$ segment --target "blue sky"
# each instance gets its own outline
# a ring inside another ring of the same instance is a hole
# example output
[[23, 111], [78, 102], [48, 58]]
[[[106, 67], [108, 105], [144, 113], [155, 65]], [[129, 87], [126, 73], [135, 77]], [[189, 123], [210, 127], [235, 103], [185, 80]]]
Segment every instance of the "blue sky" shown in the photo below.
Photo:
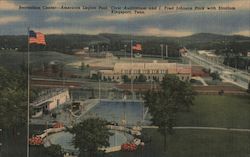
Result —
[[[14, 35], [25, 34], [28, 26], [37, 31], [40, 31], [46, 34], [61, 34], [74, 33], [87, 34], [110, 33], [132, 34], [139, 35], [172, 36], [185, 36], [197, 33], [208, 33], [225, 34], [229, 35], [236, 34], [250, 36], [250, 0], [43, 0], [0, 0], [0, 35]], [[219, 11], [179, 11], [167, 11], [161, 10], [154, 11], [148, 10], [143, 14], [139, 15], [131, 14], [122, 15], [112, 14], [110, 10], [100, 11], [89, 11], [69, 10], [71, 11], [55, 10], [48, 11], [40, 10], [19, 10], [19, 5], [26, 6], [59, 6], [63, 5], [72, 6], [107, 6], [109, 7], [114, 6], [118, 7], [131, 6], [143, 6], [147, 7], [152, 6], [183, 6], [187, 7], [204, 6], [212, 6], [235, 7], [237, 10]]]

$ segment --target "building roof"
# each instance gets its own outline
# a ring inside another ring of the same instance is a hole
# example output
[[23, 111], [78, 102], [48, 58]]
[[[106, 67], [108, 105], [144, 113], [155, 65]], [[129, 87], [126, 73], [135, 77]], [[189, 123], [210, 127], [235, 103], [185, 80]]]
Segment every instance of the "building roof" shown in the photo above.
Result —
[[175, 68], [177, 64], [175, 63], [116, 63], [114, 66], [114, 70], [118, 70], [123, 69], [121, 70], [128, 69], [145, 69], [149, 70], [160, 69]]
[[140, 63], [136, 62], [138, 63], [116, 63], [114, 66], [114, 71], [117, 72], [121, 72], [123, 70], [132, 70], [130, 69], [137, 70], [168, 70], [169, 73], [191, 73], [191, 69], [190, 65], [185, 64], [169, 63], [159, 63], [155, 62], [151, 63]]

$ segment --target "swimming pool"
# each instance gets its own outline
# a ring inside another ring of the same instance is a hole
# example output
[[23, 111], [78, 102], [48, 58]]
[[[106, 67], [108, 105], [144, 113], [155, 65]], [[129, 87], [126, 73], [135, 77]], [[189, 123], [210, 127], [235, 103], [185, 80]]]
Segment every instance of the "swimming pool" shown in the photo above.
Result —
[[[77, 152], [77, 150], [74, 146], [72, 142], [73, 136], [74, 135], [68, 132], [57, 132], [59, 133], [52, 134], [47, 137], [47, 141], [51, 144], [60, 145], [62, 148], [63, 149], [70, 152]], [[118, 146], [122, 144], [132, 140], [133, 138], [133, 136], [124, 132], [112, 130], [109, 131], [113, 133], [113, 134], [109, 139], [110, 147], [117, 146]]]
[[127, 125], [135, 125], [139, 122], [142, 122], [145, 115], [145, 110], [144, 105], [142, 101], [132, 101], [114, 100], [101, 100], [97, 105], [89, 110], [83, 117], [83, 118], [94, 117], [99, 117], [107, 120], [108, 121], [112, 121], [117, 123], [120, 124], [125, 120]]

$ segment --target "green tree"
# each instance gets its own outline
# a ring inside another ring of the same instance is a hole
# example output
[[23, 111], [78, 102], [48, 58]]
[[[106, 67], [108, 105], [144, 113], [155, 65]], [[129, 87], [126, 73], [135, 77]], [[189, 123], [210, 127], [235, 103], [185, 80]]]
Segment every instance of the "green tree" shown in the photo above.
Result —
[[96, 80], [101, 80], [101, 73], [99, 71], [97, 74], [93, 74], [91, 77], [91, 79]]
[[145, 75], [142, 74], [141, 73], [137, 79], [135, 79], [135, 82], [146, 82], [147, 79]]
[[81, 62], [80, 70], [84, 70], [85, 68], [85, 63], [83, 62]]
[[56, 145], [52, 144], [52, 145], [46, 148], [46, 149], [48, 153], [51, 157], [63, 157], [62, 149], [60, 145]]
[[211, 76], [213, 80], [221, 80], [219, 73], [216, 71], [211, 73], [210, 72], [210, 76]]
[[25, 148], [27, 133], [26, 131], [27, 127], [27, 97], [27, 70], [24, 64], [20, 69], [14, 68], [12, 70], [8, 70], [0, 66], [0, 128], [2, 129], [1, 133], [3, 138], [1, 142], [4, 143], [1, 147], [2, 151], [0, 154], [3, 154], [3, 156], [25, 156], [26, 152], [26, 146]]
[[248, 86], [247, 92], [250, 93], [250, 83], [249, 81]]
[[123, 75], [122, 78], [123, 82], [127, 83], [131, 81], [131, 80], [127, 75]]
[[192, 88], [190, 84], [191, 83], [180, 81], [178, 77], [171, 75], [166, 75], [161, 83], [161, 87], [162, 88], [157, 91], [149, 91], [145, 94], [144, 98], [146, 107], [149, 107], [149, 111], [152, 116], [152, 120], [153, 124], [159, 127], [158, 130], [164, 137], [164, 151], [166, 151], [166, 139], [167, 133], [168, 131], [171, 135], [173, 132], [173, 126], [175, 126], [176, 114], [177, 112], [184, 111], [189, 111], [190, 107], [193, 103], [195, 93]]
[[77, 148], [78, 148], [80, 152], [80, 157], [84, 156], [87, 151], [89, 154], [88, 156], [90, 157], [95, 156], [98, 151], [98, 148], [107, 147], [109, 146], [109, 138], [112, 134], [112, 132], [111, 134], [106, 126], [107, 122], [107, 121], [97, 118], [89, 118], [77, 124], [71, 129], [69, 129], [70, 134], [71, 133], [74, 134], [73, 141], [72, 141], [76, 149]]
[[63, 78], [64, 74], [64, 65], [62, 64], [58, 65], [60, 66], [59, 71], [59, 77], [62, 78]]
[[15, 131], [18, 126], [22, 126], [26, 122], [27, 112], [27, 80], [26, 75], [23, 74], [25, 73], [13, 71], [9, 71], [1, 67], [0, 68], [0, 112], [1, 110], [0, 117], [0, 125], [2, 128], [11, 129], [15, 132]]

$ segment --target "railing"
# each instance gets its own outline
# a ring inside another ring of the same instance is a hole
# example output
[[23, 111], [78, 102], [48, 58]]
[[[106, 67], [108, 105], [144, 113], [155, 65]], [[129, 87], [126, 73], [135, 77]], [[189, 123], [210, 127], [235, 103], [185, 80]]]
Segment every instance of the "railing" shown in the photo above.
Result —
[[38, 97], [40, 98], [36, 100], [29, 104], [32, 106], [36, 106], [35, 105], [45, 101], [55, 96], [64, 92], [68, 90], [69, 89], [62, 88], [58, 88], [54, 90], [49, 93], [46, 94], [46, 95]]

